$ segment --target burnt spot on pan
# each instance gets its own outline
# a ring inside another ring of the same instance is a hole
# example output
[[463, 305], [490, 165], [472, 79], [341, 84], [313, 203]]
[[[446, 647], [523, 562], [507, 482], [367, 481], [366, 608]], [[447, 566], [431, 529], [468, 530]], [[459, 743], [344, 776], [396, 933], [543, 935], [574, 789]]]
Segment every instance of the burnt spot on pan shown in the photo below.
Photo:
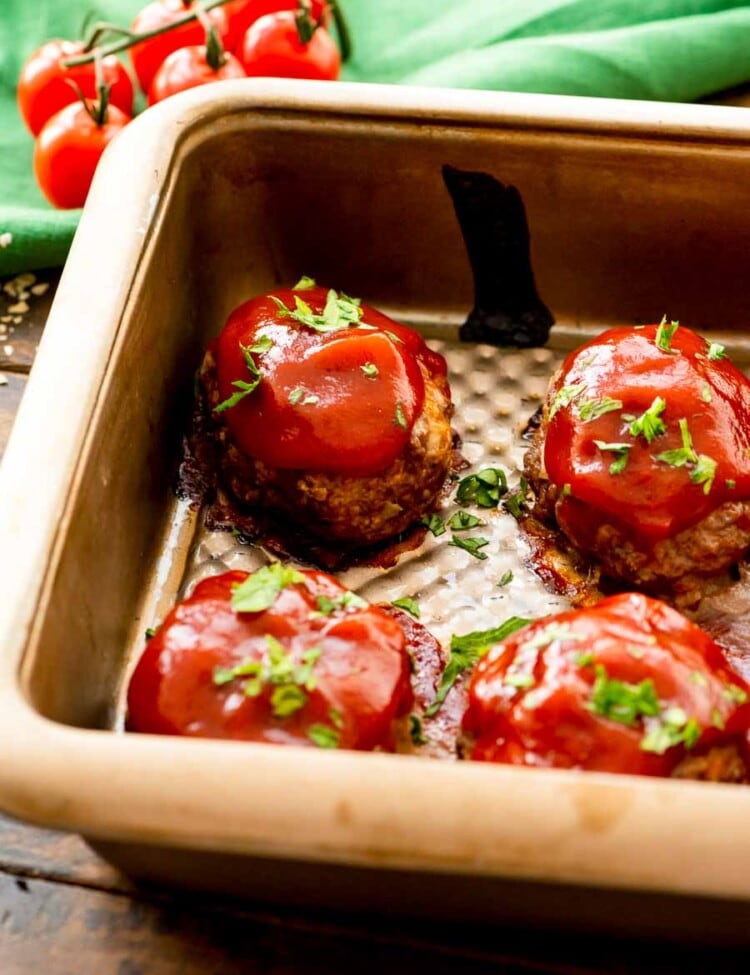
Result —
[[466, 171], [445, 165], [443, 169], [443, 179], [451, 197], [466, 247], [474, 281], [475, 297], [474, 306], [460, 331], [462, 341], [526, 348], [545, 345], [555, 318], [538, 295], [530, 257], [530, 236], [524, 203], [517, 188], [503, 183], [487, 173]]

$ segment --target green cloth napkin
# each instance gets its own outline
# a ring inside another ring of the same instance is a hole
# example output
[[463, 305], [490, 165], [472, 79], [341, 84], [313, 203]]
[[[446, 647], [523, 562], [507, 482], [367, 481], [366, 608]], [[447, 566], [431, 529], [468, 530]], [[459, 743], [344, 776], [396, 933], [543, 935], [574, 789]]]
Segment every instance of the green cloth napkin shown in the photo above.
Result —
[[[343, 0], [354, 43], [354, 57], [342, 74], [346, 80], [680, 101], [688, 101], [750, 80], [750, 4], [726, 0], [441, 0]], [[48, 207], [35, 185], [31, 167], [33, 144], [16, 111], [15, 82], [24, 59], [47, 38], [79, 36], [84, 16], [128, 25], [144, 0], [5, 0], [0, 9], [0, 275], [63, 263], [78, 220], [78, 211], [55, 211]]]

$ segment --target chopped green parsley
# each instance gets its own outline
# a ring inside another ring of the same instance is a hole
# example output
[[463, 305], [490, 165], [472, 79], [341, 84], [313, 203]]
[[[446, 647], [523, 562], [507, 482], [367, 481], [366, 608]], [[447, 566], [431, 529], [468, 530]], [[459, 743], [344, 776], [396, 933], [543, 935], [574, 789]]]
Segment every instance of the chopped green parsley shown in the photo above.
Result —
[[409, 717], [409, 731], [412, 743], [416, 746], [426, 745], [428, 741], [423, 732], [423, 726], [420, 717], [415, 714], [411, 714]]
[[262, 660], [245, 659], [241, 663], [230, 668], [216, 667], [213, 672], [213, 683], [219, 687], [241, 678], [246, 678], [242, 686], [243, 695], [251, 698], [258, 697], [266, 687], [271, 687], [270, 704], [274, 717], [283, 719], [302, 709], [308, 703], [308, 693], [317, 686], [313, 670], [323, 650], [316, 646], [309, 649], [302, 654], [300, 663], [296, 663], [277, 638], [266, 634], [267, 657]]
[[[262, 672], [262, 661], [256, 661], [248, 659], [243, 660], [241, 663], [230, 668], [218, 667], [214, 668], [213, 675], [213, 683], [218, 686], [226, 684], [240, 677], [248, 676], [252, 678], [258, 677]], [[253, 693], [247, 696], [255, 696]]]
[[393, 421], [393, 424], [403, 429], [407, 429], [407, 422], [404, 415], [401, 402], [397, 401], [395, 408], [395, 413]]
[[665, 352], [674, 354], [677, 351], [672, 349], [671, 345], [671, 341], [679, 327], [679, 322], [675, 321], [668, 323], [665, 315], [657, 329], [655, 339], [655, 343], [658, 348]]
[[724, 346], [719, 343], [713, 342], [709, 342], [707, 354], [708, 359], [714, 361], [728, 357]]
[[502, 588], [507, 585], [513, 580], [514, 576], [512, 570], [506, 570], [500, 578], [497, 584], [497, 586]]
[[476, 516], [466, 511], [462, 510], [454, 513], [447, 523], [451, 531], [462, 531], [471, 529], [484, 524], [482, 520]]
[[508, 495], [503, 502], [503, 508], [511, 514], [517, 520], [521, 518], [524, 509], [526, 505], [528, 490], [528, 485], [525, 478], [521, 475], [518, 490]]
[[445, 524], [438, 514], [434, 513], [429, 515], [423, 516], [419, 523], [427, 527], [434, 537], [438, 537], [446, 532]]
[[717, 464], [710, 456], [696, 454], [692, 441], [686, 418], [682, 418], [679, 422], [682, 442], [682, 447], [654, 455], [654, 459], [674, 467], [692, 466], [690, 473], [690, 481], [695, 484], [702, 485], [704, 494], [708, 494], [712, 487], [716, 474]]
[[363, 365], [360, 368], [365, 377], [372, 379], [377, 378], [379, 371], [377, 366], [374, 363], [368, 362]]
[[278, 718], [284, 718], [292, 715], [304, 707], [308, 700], [308, 696], [302, 688], [294, 684], [283, 684], [274, 688], [270, 699], [273, 715]]
[[748, 697], [747, 692], [743, 689], [736, 685], [729, 685], [722, 691], [722, 696], [727, 700], [738, 705], [746, 704]]
[[404, 597], [400, 599], [392, 601], [391, 605], [392, 605], [405, 611], [418, 620], [421, 615], [420, 609], [417, 601], [412, 597]]
[[314, 330], [321, 333], [337, 331], [359, 325], [362, 318], [362, 312], [360, 300], [351, 298], [332, 289], [328, 291], [325, 305], [321, 314], [314, 313], [309, 304], [298, 295], [294, 295], [295, 308], [290, 310], [280, 299], [271, 296], [278, 309], [277, 313], [280, 318], [289, 317]]
[[701, 736], [701, 730], [697, 720], [693, 717], [689, 718], [681, 707], [673, 707], [666, 710], [658, 721], [650, 723], [646, 733], [642, 739], [640, 745], [641, 750], [662, 755], [670, 748], [682, 744], [688, 749], [693, 748]]
[[595, 445], [602, 451], [611, 452], [615, 454], [615, 460], [609, 465], [609, 473], [616, 476], [625, 470], [627, 464], [629, 452], [632, 447], [632, 444], [622, 443], [609, 443], [599, 440], [594, 440]]
[[640, 417], [634, 418], [628, 430], [633, 437], [643, 436], [649, 444], [657, 437], [666, 433], [666, 426], [660, 416], [667, 405], [663, 397], [657, 396], [646, 411]]
[[568, 623], [550, 623], [537, 631], [535, 635], [523, 643], [520, 650], [535, 650], [548, 646], [554, 642], [571, 641], [578, 641], [585, 639], [584, 635], [573, 631]]
[[232, 407], [254, 391], [261, 382], [261, 376], [259, 368], [253, 356], [254, 353], [263, 353], [272, 347], [273, 343], [269, 336], [261, 335], [251, 347], [240, 345], [248, 372], [253, 376], [252, 381], [236, 380], [231, 384], [236, 390], [231, 396], [212, 409], [216, 413], [222, 412]]
[[659, 717], [661, 708], [653, 682], [649, 677], [638, 684], [633, 684], [608, 677], [606, 668], [598, 664], [595, 669], [596, 676], [587, 708], [593, 712], [609, 719], [632, 727], [640, 716]]
[[294, 286], [292, 290], [308, 290], [316, 286], [316, 281], [312, 278], [304, 274]]
[[696, 464], [690, 473], [690, 478], [691, 482], [699, 485], [703, 484], [703, 494], [709, 494], [715, 478], [717, 465], [716, 461], [706, 455], [698, 455]]
[[329, 718], [333, 726], [339, 730], [343, 728], [344, 720], [342, 712], [338, 708], [331, 707], [329, 710]]
[[346, 592], [332, 598], [325, 595], [318, 595], [316, 598], [316, 604], [319, 612], [325, 616], [329, 616], [334, 612], [338, 610], [357, 609], [363, 609], [367, 607], [368, 603], [356, 593], [347, 590]]
[[478, 507], [490, 508], [497, 508], [501, 497], [508, 489], [506, 473], [500, 468], [489, 468], [482, 469], [476, 473], [463, 478], [458, 485], [456, 493], [456, 501], [463, 506], [474, 502]]
[[520, 689], [526, 689], [535, 685], [535, 681], [534, 674], [527, 672], [514, 672], [509, 670], [506, 674], [503, 681], [504, 684]]
[[425, 710], [425, 717], [431, 717], [437, 713], [455, 682], [462, 673], [475, 665], [482, 656], [494, 645], [529, 624], [531, 620], [515, 617], [511, 617], [498, 627], [484, 631], [476, 631], [460, 636], [454, 635], [451, 639], [451, 650], [449, 660], [441, 676], [439, 687], [434, 702]]
[[324, 724], [312, 724], [308, 730], [307, 735], [308, 739], [314, 743], [318, 748], [334, 749], [338, 748], [340, 744], [340, 735], [339, 731]]
[[553, 418], [560, 409], [570, 406], [572, 402], [586, 390], [586, 384], [582, 382], [577, 384], [562, 387], [557, 393], [550, 409], [549, 414], [549, 421]]
[[712, 403], [712, 394], [710, 385], [707, 381], [703, 381], [701, 385], [701, 397], [702, 401], [708, 404]]
[[231, 600], [232, 608], [237, 612], [258, 612], [268, 609], [274, 602], [279, 592], [290, 585], [305, 582], [305, 576], [299, 571], [278, 562], [274, 562], [249, 575], [243, 582], [233, 586]]
[[681, 467], [692, 463], [696, 463], [698, 459], [694, 449], [686, 417], [679, 420], [682, 443], [682, 447], [674, 449], [658, 454], [654, 455], [654, 459], [670, 465], [674, 467]]
[[302, 397], [304, 395], [304, 391], [303, 387], [296, 387], [289, 395], [289, 401], [292, 405], [296, 405]]
[[578, 405], [579, 416], [583, 422], [588, 422], [596, 419], [608, 413], [622, 408], [622, 401], [607, 397], [597, 400], [590, 400]]
[[486, 560], [488, 555], [480, 550], [489, 544], [489, 540], [480, 536], [469, 538], [458, 537], [454, 535], [448, 545], [459, 548], [464, 550], [479, 560]]

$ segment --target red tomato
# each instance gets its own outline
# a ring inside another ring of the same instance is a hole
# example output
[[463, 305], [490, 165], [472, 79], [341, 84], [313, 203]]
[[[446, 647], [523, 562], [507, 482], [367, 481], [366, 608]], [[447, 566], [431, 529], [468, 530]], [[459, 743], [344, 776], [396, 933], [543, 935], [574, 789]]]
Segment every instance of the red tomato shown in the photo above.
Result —
[[133, 674], [128, 690], [128, 727], [135, 731], [367, 750], [394, 748], [394, 721], [407, 713], [412, 703], [406, 638], [400, 626], [382, 611], [361, 601], [341, 601], [347, 592], [332, 576], [316, 571], [292, 572], [276, 564], [251, 575], [251, 582], [264, 573], [261, 586], [267, 598], [258, 599], [256, 611], [239, 611], [232, 607], [233, 592], [250, 577], [244, 572], [234, 571], [202, 581], [189, 598], [175, 608], [149, 642]]
[[183, 90], [222, 80], [229, 80], [247, 77], [239, 60], [230, 53], [226, 53], [224, 64], [217, 69], [213, 68], [207, 61], [205, 44], [201, 46], [195, 45], [182, 48], [171, 53], [156, 72], [149, 91], [148, 102], [152, 105]]
[[109, 143], [131, 119], [115, 106], [109, 105], [107, 122], [98, 126], [81, 102], [66, 106], [46, 123], [36, 141], [33, 160], [35, 174], [41, 190], [50, 203], [59, 208], [70, 209], [83, 206], [97, 165], [104, 150]]
[[[66, 68], [62, 65], [62, 60], [71, 59], [83, 53], [83, 42], [56, 39], [49, 41], [31, 55], [22, 68], [18, 83], [17, 98], [20, 112], [26, 124], [34, 135], [38, 135], [47, 120], [67, 105], [78, 101], [76, 90], [69, 82], [75, 82], [85, 97], [92, 100], [98, 97], [93, 62], [76, 67]], [[104, 57], [102, 63], [105, 82], [111, 86], [109, 101], [127, 114], [132, 116], [134, 93], [133, 84], [126, 69], [114, 55]]]
[[[228, 48], [234, 51], [241, 43], [245, 33], [250, 26], [262, 16], [284, 10], [296, 10], [298, 6], [297, 0], [231, 0], [224, 8], [229, 24], [226, 42]], [[323, 19], [326, 24], [330, 18], [326, 12], [326, 3], [322, 0], [311, 0], [311, 17], [316, 22]]]
[[293, 311], [296, 299], [303, 299], [313, 314], [322, 314], [329, 293], [323, 288], [315, 287], [302, 291], [282, 290], [250, 300], [234, 310], [219, 338], [216, 349], [219, 396], [224, 403], [250, 379], [245, 351], [260, 341], [269, 347], [253, 354], [262, 378], [252, 393], [216, 415], [224, 416], [236, 445], [246, 454], [274, 468], [305, 469], [363, 476], [384, 471], [404, 449], [424, 402], [424, 382], [420, 365], [434, 375], [445, 375], [445, 359], [429, 350], [419, 335], [363, 304], [360, 319], [369, 328], [349, 327], [320, 332], [281, 312], [277, 301]]
[[339, 77], [341, 60], [337, 44], [324, 28], [316, 29], [308, 44], [302, 43], [298, 34], [294, 11], [282, 11], [261, 17], [247, 31], [238, 52], [248, 76], [264, 76], [322, 80], [335, 80]]
[[[625, 327], [609, 329], [568, 356], [548, 392], [549, 425], [544, 450], [544, 464], [551, 483], [560, 490], [569, 485], [555, 512], [560, 526], [582, 548], [590, 548], [589, 538], [601, 522], [591, 511], [603, 513], [606, 521], [624, 524], [644, 549], [698, 522], [723, 503], [750, 499], [750, 382], [717, 346], [685, 327], [667, 326], [672, 335], [667, 341], [663, 326], [652, 325], [641, 328]], [[643, 432], [641, 419], [648, 410], [653, 414], [652, 428]], [[619, 446], [622, 468], [613, 470]], [[610, 407], [597, 416], [596, 407], [601, 404]], [[586, 414], [586, 403], [594, 407], [593, 415]]]
[[[202, 44], [206, 31], [197, 19], [183, 26], [169, 31], [130, 47], [130, 55], [133, 68], [143, 91], [148, 94], [154, 75], [168, 55], [177, 49], [190, 45]], [[132, 32], [141, 33], [150, 31], [171, 23], [190, 12], [191, 4], [188, 0], [153, 0], [137, 14], [131, 26]], [[218, 7], [209, 11], [207, 16], [217, 31], [222, 42], [226, 42], [228, 23], [223, 7]]]
[[479, 662], [471, 681], [464, 728], [474, 739], [472, 759], [522, 765], [571, 768], [668, 776], [685, 755], [695, 750], [700, 754], [716, 745], [733, 743], [744, 749], [744, 737], [750, 727], [750, 689], [743, 679], [730, 670], [718, 645], [704, 632], [666, 604], [642, 595], [633, 593], [608, 598], [591, 608], [566, 612], [531, 624], [496, 646]]

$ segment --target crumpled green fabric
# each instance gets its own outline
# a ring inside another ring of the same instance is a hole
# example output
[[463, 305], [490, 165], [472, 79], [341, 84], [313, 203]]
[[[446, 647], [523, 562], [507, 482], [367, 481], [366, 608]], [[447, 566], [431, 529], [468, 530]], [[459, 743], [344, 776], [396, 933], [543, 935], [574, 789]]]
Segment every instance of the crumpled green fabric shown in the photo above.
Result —
[[[440, 0], [342, 0], [354, 39], [354, 58], [343, 70], [346, 80], [680, 101], [689, 101], [750, 80], [750, 4], [726, 0]], [[24, 58], [49, 37], [79, 37], [84, 17], [97, 18], [127, 25], [144, 0], [3, 0], [0, 10], [0, 275], [63, 263], [78, 220], [78, 211], [55, 211], [48, 207], [35, 185], [31, 167], [33, 144], [16, 111], [15, 83]]]

